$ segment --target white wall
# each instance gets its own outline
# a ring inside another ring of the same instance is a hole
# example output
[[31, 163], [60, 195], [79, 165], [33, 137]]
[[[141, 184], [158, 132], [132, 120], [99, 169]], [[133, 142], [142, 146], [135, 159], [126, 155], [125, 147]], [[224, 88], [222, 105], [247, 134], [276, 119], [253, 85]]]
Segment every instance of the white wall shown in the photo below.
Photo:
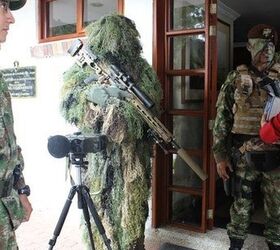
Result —
[[153, 24], [152, 20], [153, 16], [152, 10], [153, 0], [125, 0], [125, 15], [129, 18], [135, 21], [136, 27], [138, 30], [140, 34], [141, 38], [141, 43], [143, 47], [143, 54], [150, 64], [152, 63], [152, 38]]
[[[37, 1], [33, 0], [29, 0], [21, 10], [13, 12], [16, 20], [15, 24], [11, 25], [6, 43], [2, 44], [0, 52], [0, 68], [11, 68], [15, 60], [19, 61], [19, 66], [36, 66], [36, 97], [14, 98], [12, 100], [15, 120], [15, 129], [19, 145], [22, 147], [25, 160], [25, 172], [26, 182], [31, 185], [33, 195], [30, 197], [35, 207], [55, 207], [58, 202], [60, 207], [64, 202], [61, 198], [64, 194], [68, 193], [69, 187], [64, 181], [65, 159], [55, 159], [47, 152], [47, 138], [52, 135], [59, 134], [65, 135], [74, 131], [76, 129], [65, 123], [59, 112], [59, 96], [62, 83], [62, 78], [63, 72], [69, 68], [74, 62], [70, 56], [65, 56], [45, 58], [32, 58], [30, 52], [30, 47], [38, 45], [37, 32], [37, 27], [38, 23], [37, 16]], [[125, 4], [125, 14], [136, 22], [136, 25], [141, 35], [141, 39], [144, 49], [144, 54], [148, 61], [152, 61], [152, 0], [127, 0]]]

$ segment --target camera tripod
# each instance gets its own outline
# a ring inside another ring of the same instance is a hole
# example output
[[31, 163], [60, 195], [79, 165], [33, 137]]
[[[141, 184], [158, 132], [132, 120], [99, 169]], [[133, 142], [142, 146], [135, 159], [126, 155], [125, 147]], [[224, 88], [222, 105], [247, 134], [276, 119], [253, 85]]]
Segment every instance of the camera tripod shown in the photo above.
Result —
[[76, 167], [77, 171], [77, 184], [72, 186], [68, 195], [68, 197], [65, 203], [54, 231], [52, 239], [49, 240], [49, 250], [52, 250], [54, 246], [61, 231], [74, 197], [76, 193], [78, 196], [78, 208], [83, 210], [83, 214], [86, 224], [89, 236], [91, 248], [92, 250], [96, 250], [95, 249], [91, 227], [90, 220], [90, 212], [92, 216], [98, 231], [102, 237], [103, 241], [106, 246], [108, 250], [112, 250], [110, 245], [110, 241], [106, 235], [105, 230], [99, 217], [93, 201], [90, 196], [89, 192], [89, 188], [82, 184], [81, 168], [86, 168], [88, 162], [84, 161], [85, 154], [69, 154], [69, 158], [72, 164]]

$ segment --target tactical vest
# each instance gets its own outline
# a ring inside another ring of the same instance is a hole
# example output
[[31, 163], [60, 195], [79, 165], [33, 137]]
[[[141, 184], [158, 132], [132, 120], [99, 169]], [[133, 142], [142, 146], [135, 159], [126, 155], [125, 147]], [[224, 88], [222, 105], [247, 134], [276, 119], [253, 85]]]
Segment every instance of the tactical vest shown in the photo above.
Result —
[[[241, 65], [237, 67], [238, 75], [235, 81], [236, 89], [234, 94], [234, 98], [235, 102], [233, 106], [234, 121], [232, 131], [232, 133], [238, 134], [255, 135], [259, 135], [260, 124], [261, 118], [263, 114], [264, 105], [267, 98], [267, 94], [265, 90], [261, 89], [258, 83], [261, 79], [254, 74], [253, 72], [249, 71], [246, 65]], [[279, 78], [280, 68], [280, 64], [274, 64], [270, 69], [268, 75], [271, 79]], [[243, 79], [247, 77], [247, 81]]]

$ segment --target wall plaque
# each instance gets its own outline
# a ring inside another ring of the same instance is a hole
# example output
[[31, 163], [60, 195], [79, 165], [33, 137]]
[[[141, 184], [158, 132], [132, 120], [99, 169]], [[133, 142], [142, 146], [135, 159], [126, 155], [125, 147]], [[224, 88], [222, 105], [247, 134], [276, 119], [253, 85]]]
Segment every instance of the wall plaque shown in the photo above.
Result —
[[11, 94], [11, 96], [16, 97], [26, 97], [35, 96], [36, 70], [35, 66], [31, 66], [27, 67], [18, 67], [7, 69], [5, 69], [1, 70], [1, 71], [3, 78], [8, 85], [9, 90]]

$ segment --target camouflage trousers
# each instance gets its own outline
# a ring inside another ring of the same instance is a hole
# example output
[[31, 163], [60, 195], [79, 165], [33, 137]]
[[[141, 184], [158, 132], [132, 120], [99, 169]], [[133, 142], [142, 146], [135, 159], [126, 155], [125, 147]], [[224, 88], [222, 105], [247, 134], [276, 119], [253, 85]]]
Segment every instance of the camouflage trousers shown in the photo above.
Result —
[[231, 221], [227, 226], [228, 233], [229, 237], [240, 239], [245, 239], [247, 235], [253, 210], [253, 206], [252, 193], [254, 184], [257, 180], [260, 181], [260, 187], [263, 194], [263, 199], [265, 215], [265, 226], [264, 235], [267, 241], [275, 245], [280, 245], [280, 170], [279, 168], [269, 172], [263, 172], [259, 171], [252, 166], [249, 166], [246, 161], [245, 157], [243, 154], [237, 159], [236, 168], [236, 174], [240, 179], [240, 191], [230, 209]]
[[8, 215], [7, 211], [2, 202], [1, 200], [0, 203], [0, 249], [3, 250], [17, 250], [18, 248], [16, 241], [15, 232], [12, 228], [9, 215]]

